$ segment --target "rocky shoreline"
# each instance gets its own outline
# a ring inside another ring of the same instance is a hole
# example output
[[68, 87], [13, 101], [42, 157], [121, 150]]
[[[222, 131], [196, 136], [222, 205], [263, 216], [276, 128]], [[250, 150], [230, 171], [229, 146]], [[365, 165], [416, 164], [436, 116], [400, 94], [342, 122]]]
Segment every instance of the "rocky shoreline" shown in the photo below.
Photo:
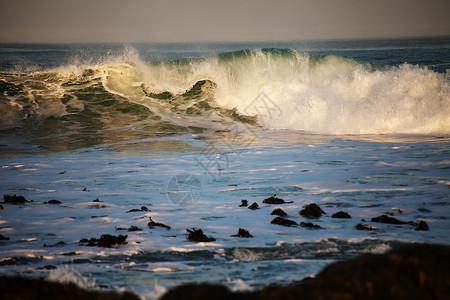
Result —
[[[299, 282], [283, 286], [275, 283], [260, 290], [248, 292], [232, 292], [226, 286], [210, 284], [191, 284], [175, 287], [162, 296], [161, 300], [220, 299], [240, 299], [244, 300], [281, 299], [387, 299], [403, 300], [420, 299], [441, 300], [448, 299], [450, 292], [450, 246], [444, 245], [418, 244], [413, 244], [392, 250], [383, 255], [365, 254], [349, 260], [339, 261], [331, 264], [326, 267], [314, 277], [306, 278]], [[19, 277], [0, 276], [0, 293], [3, 299], [63, 299], [67, 300], [76, 299], [140, 299], [136, 295], [130, 292], [122, 293], [84, 290], [71, 283], [57, 283], [44, 280]]]

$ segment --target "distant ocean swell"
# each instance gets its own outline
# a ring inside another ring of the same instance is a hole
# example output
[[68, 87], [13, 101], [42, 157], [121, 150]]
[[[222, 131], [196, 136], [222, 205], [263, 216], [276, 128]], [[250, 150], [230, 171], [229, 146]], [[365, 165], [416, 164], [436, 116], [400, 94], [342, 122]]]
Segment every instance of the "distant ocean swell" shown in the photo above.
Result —
[[[189, 59], [151, 63], [142, 61], [135, 50], [131, 48], [123, 56], [93, 65], [67, 65], [55, 69], [29, 72], [6, 72], [0, 74], [0, 129], [5, 130], [40, 126], [51, 127], [51, 123], [63, 122], [64, 126], [55, 125], [61, 135], [65, 130], [108, 130], [120, 128], [141, 126], [141, 128], [158, 127], [160, 131], [182, 132], [188, 128], [221, 129], [235, 122], [244, 122], [275, 130], [296, 130], [316, 134], [450, 134], [450, 73], [439, 73], [422, 67], [405, 64], [395, 67], [376, 66], [337, 56], [314, 56], [292, 50], [276, 49], [246, 50], [197, 59]], [[268, 118], [263, 110], [267, 108], [267, 102], [272, 106], [272, 112]], [[258, 102], [262, 94], [265, 98], [265, 107]]]

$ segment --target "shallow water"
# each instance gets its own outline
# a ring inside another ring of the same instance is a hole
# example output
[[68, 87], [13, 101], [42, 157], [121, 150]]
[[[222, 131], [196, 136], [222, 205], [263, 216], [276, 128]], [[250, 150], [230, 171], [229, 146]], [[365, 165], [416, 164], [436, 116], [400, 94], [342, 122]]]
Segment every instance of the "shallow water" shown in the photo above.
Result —
[[[450, 162], [448, 137], [416, 136], [329, 136], [311, 135], [294, 132], [260, 132], [246, 148], [241, 143], [228, 145], [222, 137], [229, 133], [217, 133], [213, 137], [194, 135], [160, 139], [158, 144], [149, 146], [147, 140], [133, 142], [132, 152], [126, 144], [92, 147], [69, 152], [36, 155], [2, 156], [2, 193], [22, 195], [33, 202], [22, 205], [2, 205], [0, 233], [11, 239], [1, 242], [1, 273], [46, 276], [60, 280], [79, 280], [83, 285], [107, 288], [126, 288], [150, 298], [173, 286], [188, 282], [211, 282], [224, 284], [234, 289], [251, 289], [274, 283], [288, 283], [314, 274], [330, 262], [363, 253], [382, 253], [402, 243], [420, 242], [449, 243], [448, 233], [450, 212], [448, 191], [450, 184], [449, 172]], [[77, 242], [83, 238], [99, 237], [103, 234], [128, 234], [128, 244], [111, 249], [81, 246]], [[270, 214], [275, 207], [280, 207], [297, 223], [311, 221], [325, 229], [292, 228], [269, 224], [274, 217]], [[415, 231], [413, 225], [390, 225], [374, 223], [369, 219], [389, 211], [402, 221], [426, 220], [431, 231]], [[298, 214], [304, 205], [313, 202], [319, 204], [327, 214], [316, 220], [308, 220]], [[196, 243], [187, 241], [186, 228], [202, 228], [206, 235], [216, 237], [216, 242]], [[281, 205], [262, 204], [262, 200], [274, 194], [290, 203]], [[171, 226], [172, 230], [147, 228], [148, 217]], [[380, 229], [376, 231], [358, 231], [353, 227], [362, 220]], [[255, 237], [250, 239], [231, 237], [241, 227], [247, 229]], [[242, 198], [260, 205], [258, 211], [239, 206]], [[330, 216], [341, 209], [348, 212], [353, 219], [335, 219]], [[116, 227], [129, 227], [133, 225], [144, 229], [136, 232], [118, 231]], [[150, 208], [149, 212], [126, 212], [144, 205]], [[62, 201], [61, 205], [42, 204], [52, 198]], [[166, 150], [169, 144], [177, 145], [176, 149]], [[62, 240], [65, 244], [53, 246]], [[98, 198], [101, 202], [91, 202]]]

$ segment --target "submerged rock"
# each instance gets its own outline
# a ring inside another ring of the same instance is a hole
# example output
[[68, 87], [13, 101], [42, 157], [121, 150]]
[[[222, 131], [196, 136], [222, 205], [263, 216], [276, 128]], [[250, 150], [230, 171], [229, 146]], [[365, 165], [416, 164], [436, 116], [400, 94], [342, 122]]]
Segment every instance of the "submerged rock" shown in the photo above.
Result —
[[151, 217], [149, 217], [150, 221], [148, 224], [149, 228], [160, 227], [165, 228], [169, 230], [171, 229], [171, 227], [162, 223], [154, 222]]
[[332, 218], [350, 219], [351, 217], [348, 213], [343, 211], [340, 211], [332, 215]]
[[22, 196], [10, 195], [5, 194], [4, 196], [3, 194], [3, 203], [8, 204], [24, 204], [31, 201], [26, 200], [26, 198]]
[[372, 218], [371, 221], [374, 222], [389, 224], [396, 224], [400, 225], [405, 224], [409, 224], [406, 222], [404, 222], [392, 217], [390, 217], [386, 215], [380, 215], [382, 216]]
[[324, 229], [321, 226], [314, 224], [310, 222], [301, 222], [300, 225], [302, 227], [314, 229]]
[[271, 221], [271, 224], [279, 225], [284, 226], [290, 227], [295, 226], [300, 226], [297, 223], [291, 220], [286, 219], [281, 217], [277, 217]]
[[281, 217], [287, 216], [287, 215], [282, 209], [278, 208], [277, 208], [273, 210], [271, 214], [272, 215], [277, 215]]
[[282, 204], [286, 203], [283, 199], [277, 198], [276, 199], [276, 194], [268, 198], [264, 199], [262, 203], [271, 204]]
[[356, 225], [355, 228], [359, 230], [367, 230], [371, 231], [373, 230], [377, 230], [377, 228], [367, 224], [365, 224], [360, 223]]
[[304, 206], [303, 210], [300, 211], [299, 214], [307, 218], [319, 218], [322, 214], [326, 214], [325, 213], [317, 204], [313, 203]]
[[421, 220], [414, 222], [415, 227], [415, 231], [427, 231], [429, 230], [429, 226], [428, 225], [425, 221]]
[[252, 204], [247, 208], [254, 210], [257, 209], [259, 209], [259, 205], [255, 202]]
[[250, 234], [248, 230], [241, 228], [239, 228], [237, 235], [231, 235], [231, 237], [235, 237], [248, 238], [253, 238], [253, 235]]
[[[109, 291], [100, 291], [86, 290], [79, 287], [73, 283], [63, 283], [47, 281], [40, 278], [26, 278], [22, 277], [0, 276], [0, 292], [2, 300], [11, 300], [15, 299], [28, 300], [38, 299], [53, 300], [57, 300], [61, 299], [68, 300], [91, 299], [126, 300], [138, 300], [141, 299], [131, 292], [120, 293]], [[54, 268], [46, 268], [50, 270]]]
[[241, 200], [241, 205], [238, 207], [247, 207], [248, 205], [248, 201], [244, 199]]
[[197, 229], [193, 228], [192, 230], [190, 229], [186, 229], [186, 230], [188, 233], [187, 239], [190, 241], [197, 242], [210, 242], [215, 241], [215, 239], [211, 237], [207, 237], [203, 232], [201, 229]]
[[415, 299], [428, 300], [448, 299], [450, 288], [450, 247], [445, 245], [414, 244], [392, 250], [383, 255], [373, 254], [365, 254], [353, 259], [335, 262], [328, 265], [314, 277], [287, 285], [271, 285], [259, 290], [247, 292], [233, 292], [221, 285], [202, 284], [202, 285], [191, 284], [175, 287], [163, 296], [160, 300], [221, 299], [270, 300], [287, 299], [325, 299], [329, 300], [352, 299], [360, 299], [375, 300], [384, 299], [407, 300]]

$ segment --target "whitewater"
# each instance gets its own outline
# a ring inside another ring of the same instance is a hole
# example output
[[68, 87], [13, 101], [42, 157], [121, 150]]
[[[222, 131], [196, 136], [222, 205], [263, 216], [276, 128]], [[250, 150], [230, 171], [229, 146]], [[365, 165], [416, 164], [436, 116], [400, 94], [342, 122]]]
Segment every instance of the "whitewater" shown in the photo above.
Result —
[[[331, 262], [364, 253], [382, 253], [405, 244], [426, 243], [449, 244], [450, 130], [450, 43], [448, 38], [423, 39], [297, 42], [291, 43], [120, 45], [0, 45], [0, 195], [19, 195], [33, 201], [20, 204], [1, 203], [0, 222], [0, 270], [4, 274], [46, 278], [53, 281], [72, 282], [89, 289], [131, 290], [146, 299], [155, 299], [174, 286], [190, 282], [221, 283], [235, 290], [252, 290], [271, 284], [291, 283], [315, 274]], [[102, 234], [127, 235], [126, 244], [105, 248], [79, 243], [84, 238], [100, 238]], [[310, 222], [323, 228], [288, 227], [272, 224], [274, 208], [284, 209], [287, 219], [297, 223]], [[327, 213], [316, 219], [307, 219], [298, 213], [309, 203], [317, 203]], [[192, 242], [187, 240], [188, 231], [198, 227], [216, 241]], [[384, 214], [406, 221], [403, 225], [381, 224], [370, 220]], [[288, 203], [278, 205], [267, 204], [262, 201], [275, 195]], [[233, 237], [240, 227], [248, 230], [254, 238]], [[172, 228], [150, 228], [149, 217]], [[331, 216], [340, 210], [349, 213], [352, 219], [338, 219]], [[425, 220], [430, 231], [416, 231], [414, 224]], [[255, 211], [241, 205], [243, 199], [260, 206]], [[377, 227], [374, 231], [357, 230], [358, 223]], [[61, 204], [50, 204], [49, 200], [59, 200]]]

